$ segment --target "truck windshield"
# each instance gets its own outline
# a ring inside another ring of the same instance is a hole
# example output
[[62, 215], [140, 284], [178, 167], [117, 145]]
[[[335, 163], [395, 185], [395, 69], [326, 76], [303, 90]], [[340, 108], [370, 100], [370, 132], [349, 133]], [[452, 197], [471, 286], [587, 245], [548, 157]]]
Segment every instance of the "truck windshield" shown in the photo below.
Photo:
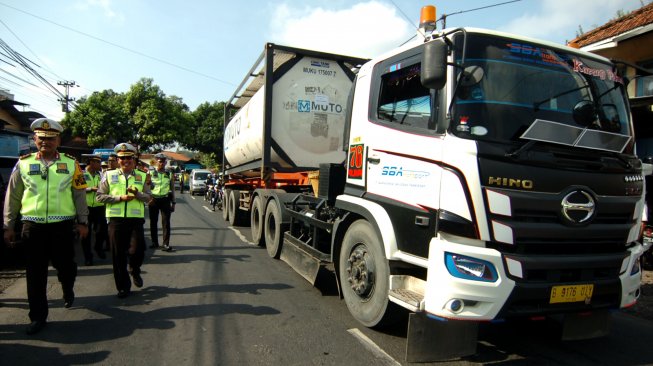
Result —
[[[551, 48], [512, 39], [469, 33], [466, 42], [461, 34], [453, 38], [456, 46], [456, 62], [463, 67], [456, 68], [458, 84], [453, 97], [451, 131], [459, 137], [471, 139], [507, 143], [522, 143], [529, 139], [602, 150], [621, 152], [631, 140], [632, 134], [623, 79], [617, 75], [612, 64]], [[466, 50], [462, 61], [462, 48], [465, 44]], [[584, 134], [585, 143], [577, 144]]]

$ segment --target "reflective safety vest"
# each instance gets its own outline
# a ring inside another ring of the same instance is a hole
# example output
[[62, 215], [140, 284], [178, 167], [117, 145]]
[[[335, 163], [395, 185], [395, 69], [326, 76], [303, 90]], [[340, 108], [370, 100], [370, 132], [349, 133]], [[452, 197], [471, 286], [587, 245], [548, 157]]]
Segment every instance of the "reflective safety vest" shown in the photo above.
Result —
[[[98, 172], [94, 175], [87, 171], [84, 171], [84, 178], [87, 183], [88, 187], [98, 187], [101, 180], [101, 174]], [[96, 195], [97, 195], [96, 191], [86, 191], [86, 200], [88, 208], [95, 207], [104, 206], [104, 203], [96, 202]]]
[[155, 170], [151, 172], [151, 181], [152, 185], [151, 192], [152, 196], [159, 198], [162, 197], [166, 197], [170, 191], [171, 176], [171, 172], [166, 171], [162, 173]]
[[[127, 188], [131, 186], [137, 188], [139, 192], [143, 192], [143, 188], [146, 182], [147, 174], [139, 170], [134, 170], [127, 180], [120, 169], [106, 171], [106, 179], [109, 185], [109, 190], [108, 194], [117, 196], [128, 195]], [[106, 217], [137, 218], [144, 218], [145, 207], [143, 202], [137, 199], [129, 201], [124, 201], [112, 203], [106, 203]]]
[[74, 158], [61, 154], [57, 160], [47, 168], [40, 160], [36, 158], [37, 154], [31, 154], [20, 159], [18, 165], [24, 188], [21, 204], [21, 210], [22, 220], [40, 223], [54, 223], [74, 219], [76, 215], [76, 208], [74, 202], [72, 188], [82, 189], [86, 187], [82, 174]]

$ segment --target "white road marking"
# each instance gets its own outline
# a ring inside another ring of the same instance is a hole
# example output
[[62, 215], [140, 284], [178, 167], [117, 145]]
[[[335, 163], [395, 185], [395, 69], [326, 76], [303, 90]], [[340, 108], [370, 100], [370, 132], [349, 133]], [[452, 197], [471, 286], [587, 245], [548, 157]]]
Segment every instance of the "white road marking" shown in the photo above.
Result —
[[255, 246], [257, 246], [258, 245], [254, 243], [249, 241], [241, 232], [233, 227], [229, 226], [227, 227], [234, 232], [242, 241], [248, 244]]
[[402, 365], [389, 355], [358, 329], [357, 328], [353, 328], [348, 330], [349, 333], [360, 341], [365, 348], [371, 352], [376, 359], [385, 365], [396, 365], [400, 366]]

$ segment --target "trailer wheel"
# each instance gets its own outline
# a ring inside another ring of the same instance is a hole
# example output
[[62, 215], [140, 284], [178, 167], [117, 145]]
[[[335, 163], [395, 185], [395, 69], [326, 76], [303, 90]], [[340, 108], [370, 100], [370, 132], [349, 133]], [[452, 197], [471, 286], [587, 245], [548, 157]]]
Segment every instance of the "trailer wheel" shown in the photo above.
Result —
[[389, 303], [389, 265], [384, 253], [381, 242], [371, 224], [365, 220], [358, 220], [351, 225], [345, 234], [339, 258], [339, 275], [344, 299], [350, 312], [359, 322], [368, 327], [382, 327], [393, 323], [396, 319], [397, 308], [393, 303]]
[[270, 257], [277, 259], [280, 257], [281, 249], [282, 249], [283, 233], [282, 217], [280, 209], [277, 202], [271, 199], [265, 211], [265, 215], [264, 226], [265, 224], [264, 232], [265, 242], [267, 251]]
[[260, 196], [256, 196], [253, 200], [251, 208], [251, 231], [253, 242], [261, 246], [264, 244], [263, 235], [263, 227], [264, 212], [263, 207], [262, 200]]
[[225, 222], [229, 221], [229, 197], [231, 190], [225, 190], [224, 193], [223, 198], [223, 202], [222, 217]]
[[239, 197], [241, 192], [237, 190], [233, 190], [230, 192], [228, 205], [229, 211], [229, 218], [228, 219], [232, 227], [233, 226], [240, 226], [244, 220], [243, 219], [243, 215], [239, 207], [240, 202]]

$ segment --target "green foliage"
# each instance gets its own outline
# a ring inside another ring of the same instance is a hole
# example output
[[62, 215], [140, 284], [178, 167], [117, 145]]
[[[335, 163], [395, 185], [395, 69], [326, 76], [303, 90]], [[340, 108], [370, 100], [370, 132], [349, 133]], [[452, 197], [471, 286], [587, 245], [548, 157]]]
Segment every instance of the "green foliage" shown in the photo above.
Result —
[[62, 122], [73, 135], [86, 137], [90, 147], [110, 146], [119, 142], [131, 142], [138, 145], [142, 152], [151, 149], [162, 150], [177, 143], [190, 149], [210, 154], [222, 156], [222, 114], [224, 103], [203, 103], [193, 113], [179, 96], [167, 96], [151, 78], [144, 78], [131, 86], [127, 93], [119, 93], [109, 90], [94, 92], [89, 96], [80, 99], [75, 110], [65, 116]]
[[186, 139], [181, 143], [191, 149], [207, 153], [220, 153], [220, 161], [223, 146], [224, 106], [225, 102], [217, 102], [211, 103], [205, 102], [198, 106], [196, 110], [192, 112], [192, 116], [195, 123], [190, 134], [186, 134]]
[[90, 147], [100, 147], [112, 139], [119, 141], [127, 141], [131, 135], [131, 131], [128, 131], [120, 127], [128, 120], [128, 116], [124, 111], [124, 95], [110, 90], [105, 90], [100, 92], [94, 92], [88, 97], [81, 98], [78, 102], [78, 107], [70, 113], [66, 115], [62, 122], [71, 131], [73, 135], [86, 136]]
[[222, 161], [222, 155], [212, 152], [210, 153], [199, 153], [196, 158], [202, 165], [211, 170], [217, 172], [221, 171]]

